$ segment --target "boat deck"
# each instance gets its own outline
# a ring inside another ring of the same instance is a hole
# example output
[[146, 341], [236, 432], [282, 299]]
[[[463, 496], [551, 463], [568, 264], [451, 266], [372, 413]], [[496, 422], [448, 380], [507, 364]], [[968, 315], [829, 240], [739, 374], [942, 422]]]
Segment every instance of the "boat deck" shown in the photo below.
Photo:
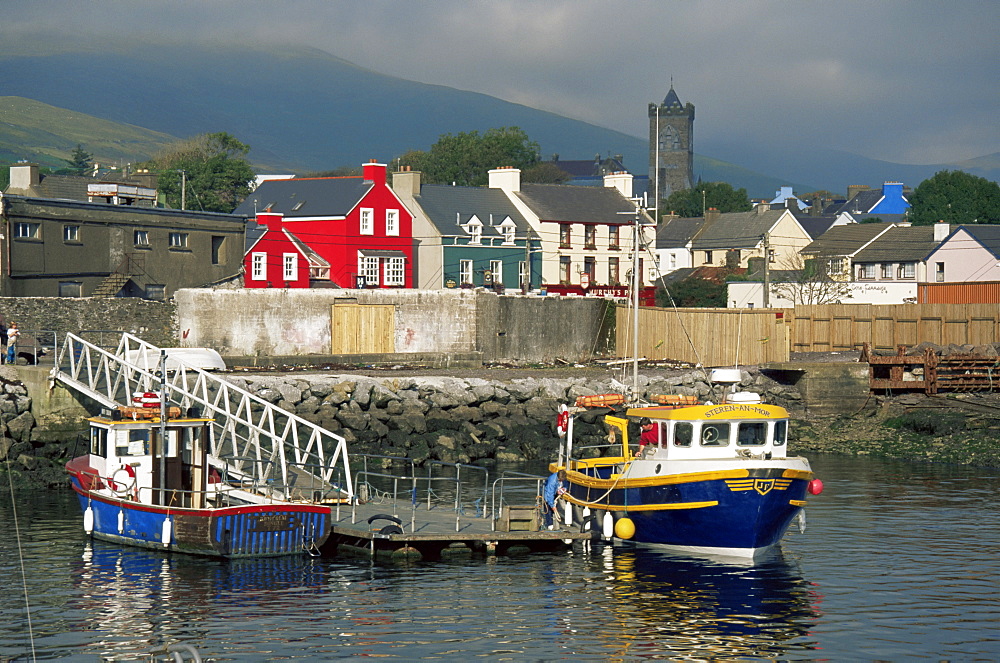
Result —
[[[511, 531], [495, 531], [493, 519], [466, 515], [457, 516], [453, 508], [418, 505], [416, 509], [398, 508], [394, 514], [392, 504], [370, 504], [344, 505], [332, 508], [333, 521], [330, 538], [321, 550], [325, 554], [361, 554], [373, 557], [438, 559], [447, 555], [475, 553], [489, 555], [503, 555], [522, 552], [557, 551], [570, 546], [573, 541], [590, 539], [591, 533], [580, 532], [578, 528], [549, 530], [543, 527], [534, 530], [529, 517], [523, 519], [534, 507], [511, 507], [506, 517], [497, 521], [499, 527], [506, 527]], [[399, 518], [398, 524], [385, 516]]]

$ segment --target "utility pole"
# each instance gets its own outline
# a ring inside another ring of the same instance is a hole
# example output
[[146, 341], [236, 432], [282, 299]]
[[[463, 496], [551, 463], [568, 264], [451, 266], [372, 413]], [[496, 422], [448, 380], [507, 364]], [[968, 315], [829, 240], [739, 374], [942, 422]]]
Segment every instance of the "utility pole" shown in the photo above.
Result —
[[523, 295], [527, 295], [530, 289], [531, 263], [530, 236], [530, 228], [525, 233], [525, 266], [521, 275], [522, 285], [521, 290]]
[[182, 177], [181, 203], [181, 210], [186, 210], [186, 171], [180, 170]]
[[770, 271], [769, 267], [770, 257], [770, 252], [769, 237], [767, 233], [762, 234], [764, 258], [763, 304], [763, 308], [770, 308], [769, 288], [770, 282]]

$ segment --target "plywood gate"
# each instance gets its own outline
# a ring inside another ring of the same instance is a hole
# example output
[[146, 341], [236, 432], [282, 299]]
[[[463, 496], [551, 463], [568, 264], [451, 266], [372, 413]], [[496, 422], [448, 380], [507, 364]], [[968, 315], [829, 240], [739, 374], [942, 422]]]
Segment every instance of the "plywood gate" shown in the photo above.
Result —
[[[700, 363], [705, 367], [742, 365], [789, 361], [788, 309], [668, 309], [641, 307], [639, 311], [638, 356], [653, 360], [671, 360]], [[623, 358], [632, 356], [633, 321], [630, 307], [618, 305], [616, 313], [616, 354]]]
[[339, 303], [332, 306], [331, 327], [331, 354], [352, 354], [395, 353], [395, 305], [358, 304], [354, 303]]

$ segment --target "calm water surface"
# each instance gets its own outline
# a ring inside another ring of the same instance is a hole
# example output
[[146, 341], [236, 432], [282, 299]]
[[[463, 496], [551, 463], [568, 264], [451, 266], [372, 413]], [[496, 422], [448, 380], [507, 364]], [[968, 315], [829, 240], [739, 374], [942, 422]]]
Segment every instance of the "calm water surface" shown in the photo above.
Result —
[[88, 541], [82, 530], [80, 510], [71, 491], [14, 495], [19, 536], [15, 532], [11, 494], [0, 494], [0, 661], [32, 659], [32, 642], [37, 660], [148, 660], [168, 643], [193, 644], [205, 660], [260, 661], [284, 659], [323, 660], [368, 656], [404, 659], [571, 660], [704, 659], [867, 660], [1000, 660], [1000, 502], [997, 471], [823, 456], [811, 459], [827, 490], [810, 501], [806, 534], [792, 526], [779, 555], [753, 567], [667, 556], [651, 549], [619, 547], [512, 558], [460, 558], [437, 563], [373, 564], [367, 560], [293, 558], [228, 562], [159, 554]]

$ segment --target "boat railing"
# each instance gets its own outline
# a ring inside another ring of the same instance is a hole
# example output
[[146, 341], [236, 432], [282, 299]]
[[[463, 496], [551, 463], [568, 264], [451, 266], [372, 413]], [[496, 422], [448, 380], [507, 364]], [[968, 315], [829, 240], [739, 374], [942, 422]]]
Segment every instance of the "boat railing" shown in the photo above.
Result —
[[[491, 493], [490, 511], [492, 518], [492, 530], [496, 532], [497, 524], [502, 515], [503, 507], [512, 505], [511, 499], [522, 499], [526, 501], [530, 498], [536, 507], [541, 507], [542, 489], [545, 478], [541, 476], [517, 472], [506, 472], [493, 481]], [[522, 488], [531, 484], [535, 484], [534, 495], [529, 495], [529, 491]]]
[[[361, 461], [361, 466], [354, 469], [354, 473], [359, 501], [370, 503], [382, 502], [392, 506], [392, 516], [396, 518], [405, 498], [409, 503], [411, 532], [415, 529], [416, 511], [422, 506], [427, 510], [448, 506], [454, 511], [456, 531], [461, 531], [462, 517], [468, 517], [465, 508], [475, 506], [475, 518], [488, 517], [483, 501], [487, 494], [489, 477], [487, 468], [467, 464], [430, 461], [426, 462], [426, 473], [418, 474], [415, 462], [411, 459], [402, 457], [371, 454], [353, 454], [352, 459]], [[483, 479], [481, 496], [466, 504], [465, 499], [475, 494], [479, 481], [471, 482], [468, 475], [471, 471], [475, 477], [482, 472]], [[446, 467], [453, 471], [453, 475], [444, 474]], [[356, 508], [351, 521], [357, 523]]]

